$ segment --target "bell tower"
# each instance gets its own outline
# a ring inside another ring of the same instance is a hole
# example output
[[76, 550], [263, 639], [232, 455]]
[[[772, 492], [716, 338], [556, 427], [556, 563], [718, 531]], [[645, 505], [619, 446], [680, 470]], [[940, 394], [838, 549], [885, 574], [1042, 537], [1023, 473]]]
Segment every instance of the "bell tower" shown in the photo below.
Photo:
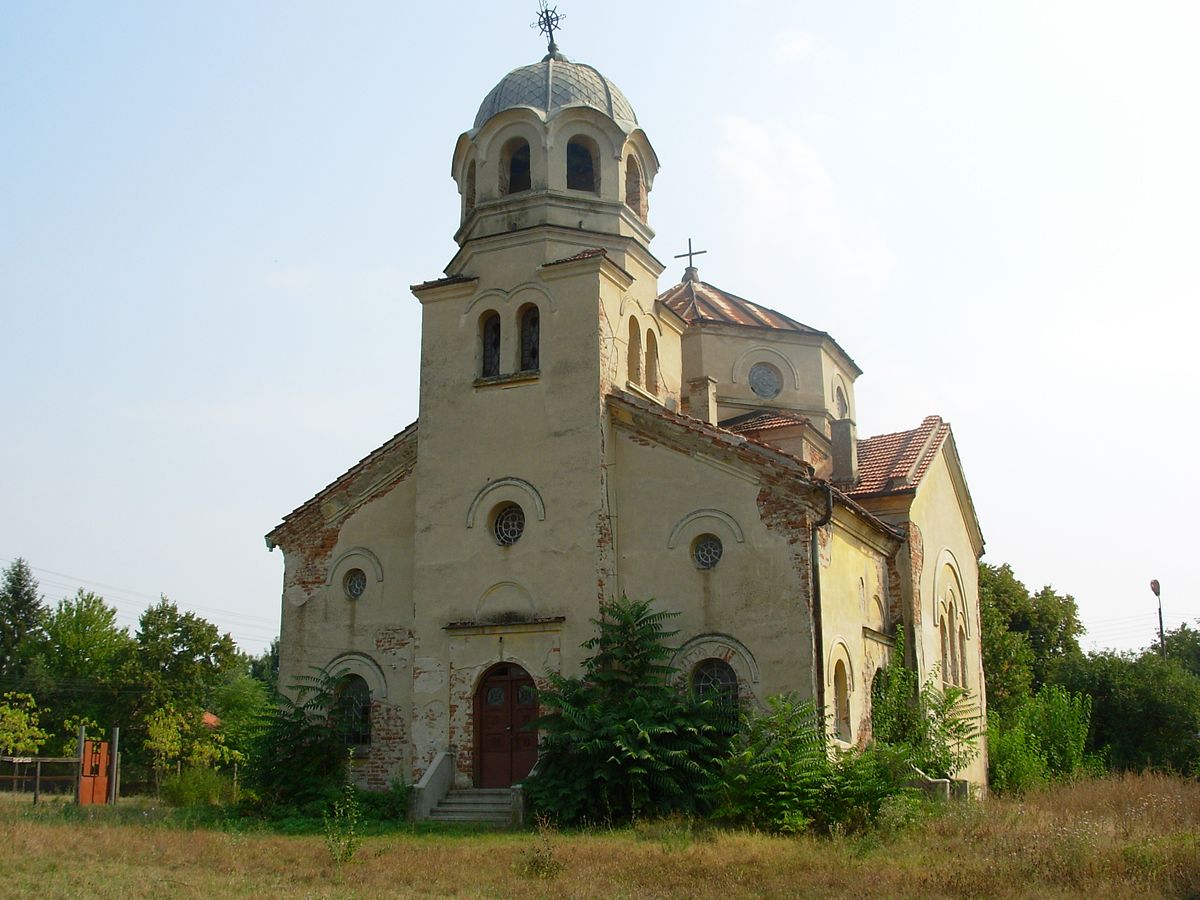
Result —
[[[470, 128], [457, 139], [451, 169], [460, 197], [459, 249], [445, 269], [446, 277], [412, 287], [422, 306], [422, 349], [414, 549], [414, 612], [430, 658], [508, 659], [537, 674], [545, 671], [551, 660], [522, 658], [513, 629], [556, 629], [562, 669], [575, 666], [599, 601], [618, 592], [611, 540], [615, 525], [608, 471], [613, 464], [606, 397], [614, 389], [637, 392], [646, 400], [677, 409], [680, 392], [682, 318], [656, 301], [662, 265], [651, 253], [648, 206], [659, 162], [625, 95], [596, 68], [565, 58], [550, 33], [548, 52], [541, 60], [509, 72], [486, 94]], [[440, 688], [431, 680], [427, 698], [421, 682], [414, 685], [414, 704], [436, 703]]]

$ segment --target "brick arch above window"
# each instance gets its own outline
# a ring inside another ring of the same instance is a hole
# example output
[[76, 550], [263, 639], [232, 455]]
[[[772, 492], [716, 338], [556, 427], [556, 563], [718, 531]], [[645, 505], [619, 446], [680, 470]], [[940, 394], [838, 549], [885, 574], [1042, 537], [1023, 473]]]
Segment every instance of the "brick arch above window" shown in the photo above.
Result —
[[356, 675], [364, 680], [371, 691], [372, 699], [382, 700], [387, 698], [387, 681], [382, 669], [374, 659], [366, 654], [358, 652], [347, 652], [334, 657], [324, 668], [324, 672], [330, 676], [340, 679], [343, 675]]

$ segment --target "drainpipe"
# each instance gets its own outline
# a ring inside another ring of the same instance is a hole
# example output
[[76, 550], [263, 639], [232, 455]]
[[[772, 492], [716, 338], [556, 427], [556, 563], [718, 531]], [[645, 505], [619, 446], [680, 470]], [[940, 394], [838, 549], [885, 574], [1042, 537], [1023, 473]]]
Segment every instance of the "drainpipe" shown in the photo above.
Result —
[[812, 593], [813, 633], [816, 703], [818, 711], [824, 722], [825, 712], [824, 651], [818, 530], [830, 522], [833, 510], [833, 497], [831, 484], [825, 483], [826, 509], [822, 517], [811, 525], [810, 550], [812, 573]]

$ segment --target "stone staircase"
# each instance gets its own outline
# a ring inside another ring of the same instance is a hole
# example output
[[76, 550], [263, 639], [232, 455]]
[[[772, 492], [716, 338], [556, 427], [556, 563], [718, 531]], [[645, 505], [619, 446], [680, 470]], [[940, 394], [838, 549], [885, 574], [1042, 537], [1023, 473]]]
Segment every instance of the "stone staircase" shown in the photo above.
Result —
[[429, 814], [432, 821], [488, 824], [504, 826], [512, 824], [512, 811], [513, 797], [511, 788], [498, 789], [452, 789], [446, 796]]

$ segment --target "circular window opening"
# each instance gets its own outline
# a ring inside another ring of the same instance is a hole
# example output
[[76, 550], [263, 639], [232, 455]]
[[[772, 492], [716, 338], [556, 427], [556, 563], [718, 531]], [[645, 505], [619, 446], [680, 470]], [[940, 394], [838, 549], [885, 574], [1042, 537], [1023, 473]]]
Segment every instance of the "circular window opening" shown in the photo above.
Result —
[[711, 534], [705, 534], [697, 538], [693, 546], [693, 556], [696, 566], [701, 569], [711, 569], [717, 565], [721, 558], [723, 550], [723, 545], [719, 538]]
[[347, 572], [343, 580], [343, 585], [346, 596], [352, 600], [357, 600], [364, 594], [367, 584], [367, 579], [364, 571], [356, 568]]
[[516, 543], [522, 535], [525, 527], [525, 516], [521, 507], [516, 504], [508, 504], [498, 509], [493, 520], [493, 532], [498, 543], [504, 546], [509, 546]]
[[751, 368], [749, 374], [749, 384], [754, 394], [764, 399], [772, 399], [780, 394], [782, 387], [782, 377], [780, 371], [774, 366], [767, 363], [756, 363]]
[[731, 666], [722, 659], [710, 658], [699, 663], [693, 672], [692, 683], [694, 693], [702, 699], [712, 699], [723, 705], [737, 706], [738, 700], [738, 683], [736, 674]]

